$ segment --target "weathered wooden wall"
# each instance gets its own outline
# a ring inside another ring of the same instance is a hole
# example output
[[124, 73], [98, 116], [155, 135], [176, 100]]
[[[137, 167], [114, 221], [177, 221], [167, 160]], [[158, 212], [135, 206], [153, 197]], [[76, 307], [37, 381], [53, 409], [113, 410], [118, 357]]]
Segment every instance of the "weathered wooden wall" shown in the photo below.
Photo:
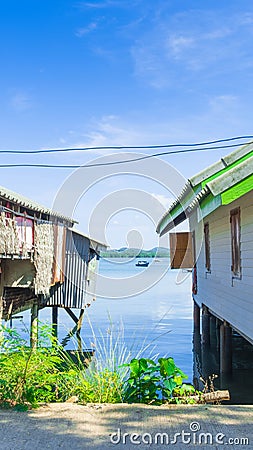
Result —
[[27, 288], [11, 287], [7, 287], [4, 289], [3, 302], [3, 319], [10, 319], [11, 315], [28, 309], [32, 307], [34, 299], [35, 298], [34, 293], [31, 289]]

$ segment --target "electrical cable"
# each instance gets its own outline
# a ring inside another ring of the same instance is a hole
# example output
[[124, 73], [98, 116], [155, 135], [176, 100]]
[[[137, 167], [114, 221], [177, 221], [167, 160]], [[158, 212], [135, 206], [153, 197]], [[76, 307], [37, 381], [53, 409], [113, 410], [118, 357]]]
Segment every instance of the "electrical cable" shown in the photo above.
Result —
[[[181, 144], [183, 143], [177, 144], [151, 145], [141, 146], [100, 146], [88, 147], [66, 148], [51, 149], [29, 150], [10, 150], [4, 149], [0, 150], [0, 153], [5, 154], [34, 154], [53, 153], [79, 151], [105, 150], [113, 150], [136, 149], [152, 149], [180, 147], [192, 147], [203, 146], [233, 141], [238, 140], [253, 139], [253, 135], [245, 135], [241, 136], [237, 136], [229, 138], [215, 140], [197, 143]], [[241, 143], [237, 145], [242, 145], [245, 143]]]
[[[29, 163], [5, 164], [0, 164], [0, 168], [25, 167], [43, 168], [72, 169], [85, 168], [114, 165], [135, 162], [156, 157], [161, 156], [176, 154], [188, 153], [204, 151], [216, 150], [228, 148], [240, 147], [243, 144], [239, 143], [240, 144], [233, 144], [229, 145], [208, 147], [196, 148], [192, 148], [181, 150], [171, 150], [173, 151], [154, 153], [149, 155], [145, 155], [138, 157], [130, 159], [113, 161], [102, 163], [97, 163], [81, 165], [68, 165], [46, 164], [33, 164]], [[251, 142], [247, 144], [251, 144]]]

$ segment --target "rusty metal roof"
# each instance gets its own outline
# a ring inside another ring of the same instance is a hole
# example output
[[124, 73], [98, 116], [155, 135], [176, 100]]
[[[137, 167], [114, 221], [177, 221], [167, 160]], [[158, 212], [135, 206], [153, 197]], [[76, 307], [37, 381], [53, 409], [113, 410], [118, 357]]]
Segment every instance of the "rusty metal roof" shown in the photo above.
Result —
[[6, 200], [17, 204], [21, 206], [29, 209], [56, 217], [67, 221], [73, 224], [78, 222], [72, 219], [50, 209], [41, 205], [38, 203], [19, 194], [4, 187], [0, 186], [0, 197]]

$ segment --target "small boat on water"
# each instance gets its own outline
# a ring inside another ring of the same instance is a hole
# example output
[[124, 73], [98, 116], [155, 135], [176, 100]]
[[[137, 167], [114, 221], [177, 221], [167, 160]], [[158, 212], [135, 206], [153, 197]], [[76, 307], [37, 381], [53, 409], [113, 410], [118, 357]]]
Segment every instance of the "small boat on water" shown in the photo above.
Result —
[[135, 265], [139, 267], [147, 267], [149, 264], [149, 262], [147, 261], [138, 261]]

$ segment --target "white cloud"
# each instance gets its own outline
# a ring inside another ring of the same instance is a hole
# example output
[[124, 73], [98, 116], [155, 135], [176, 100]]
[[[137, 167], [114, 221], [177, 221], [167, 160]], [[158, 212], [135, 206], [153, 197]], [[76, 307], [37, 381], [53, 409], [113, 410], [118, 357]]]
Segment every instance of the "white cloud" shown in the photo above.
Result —
[[[112, 115], [108, 115], [103, 117], [99, 120], [93, 120], [89, 125], [89, 127], [85, 136], [88, 142], [88, 145], [92, 147], [107, 146], [130, 146], [138, 144], [140, 142], [142, 142], [143, 136], [142, 132], [136, 131], [132, 125], [125, 123], [123, 124], [120, 118], [116, 116]], [[112, 149], [109, 149], [108, 153], [111, 153]], [[102, 154], [105, 154], [104, 150]]]
[[220, 28], [211, 30], [211, 31], [205, 34], [204, 35], [204, 39], [211, 39], [209, 40], [216, 39], [222, 39], [232, 34], [233, 33], [233, 29], [228, 27], [222, 27]]
[[195, 39], [192, 37], [187, 37], [180, 35], [178, 36], [170, 36], [167, 43], [168, 47], [172, 52], [175, 56], [177, 56], [181, 53], [194, 46], [195, 44]]
[[217, 110], [224, 109], [228, 111], [232, 108], [236, 107], [238, 102], [238, 98], [236, 96], [227, 94], [225, 94], [223, 95], [215, 96], [209, 100], [209, 105], [210, 103], [211, 108]]
[[253, 15], [249, 13], [236, 14], [232, 13], [224, 15], [223, 9], [220, 15], [211, 10], [202, 9], [191, 9], [183, 13], [172, 15], [157, 15], [150, 23], [149, 30], [139, 34], [131, 48], [131, 53], [134, 64], [136, 76], [143, 79], [150, 85], [156, 88], [168, 88], [183, 83], [189, 83], [191, 78], [196, 78], [196, 72], [200, 72], [204, 78], [233, 72], [233, 76], [237, 73], [250, 66], [252, 59], [252, 27]]
[[152, 193], [151, 195], [157, 200], [158, 200], [167, 210], [172, 203], [173, 203], [174, 199], [171, 197], [166, 197], [166, 196], [162, 194], [158, 194]]
[[[90, 9], [103, 9], [113, 7], [129, 7], [129, 0], [106, 0], [102, 1], [97, 1], [91, 2], [93, 1], [87, 2], [78, 2], [76, 5], [77, 8], [81, 10]], [[135, 5], [133, 4], [136, 3], [132, 0], [131, 7]], [[138, 0], [137, 1], [138, 4]]]
[[14, 93], [10, 99], [10, 105], [12, 108], [13, 109], [18, 112], [22, 112], [28, 110], [32, 107], [32, 103], [30, 97], [24, 92], [20, 91], [15, 93]]
[[96, 30], [98, 25], [96, 22], [92, 22], [85, 27], [80, 28], [76, 30], [75, 35], [80, 38]]

